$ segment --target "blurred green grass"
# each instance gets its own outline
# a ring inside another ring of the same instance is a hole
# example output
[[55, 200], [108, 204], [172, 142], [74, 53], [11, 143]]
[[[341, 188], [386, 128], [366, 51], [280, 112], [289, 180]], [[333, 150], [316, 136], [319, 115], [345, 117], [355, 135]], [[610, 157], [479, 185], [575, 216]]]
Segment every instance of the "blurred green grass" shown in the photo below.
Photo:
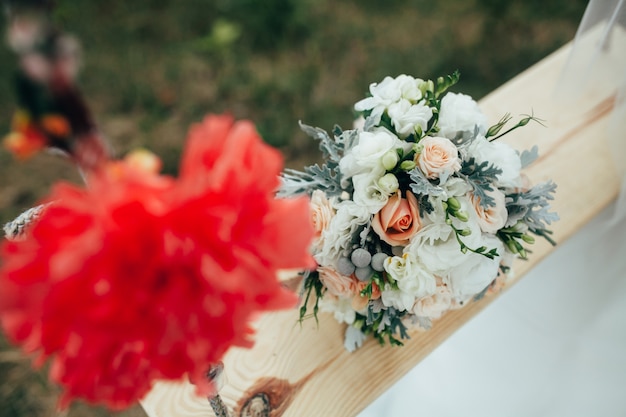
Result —
[[[58, 0], [54, 17], [59, 26], [81, 39], [85, 55], [80, 84], [101, 128], [120, 155], [135, 147], [148, 147], [163, 159], [165, 172], [175, 173], [187, 127], [208, 112], [229, 112], [238, 118], [252, 119], [267, 142], [282, 149], [289, 166], [298, 168], [317, 159], [316, 145], [298, 130], [298, 120], [328, 129], [337, 124], [350, 127], [353, 117], [352, 104], [364, 96], [370, 83], [400, 72], [427, 79], [460, 70], [462, 77], [458, 89], [478, 99], [573, 38], [586, 4], [585, 0], [527, 0], [521, 3], [503, 0], [387, 0], [341, 0], [186, 0], [82, 1]], [[30, 371], [26, 360], [16, 359], [5, 341], [0, 340], [0, 417], [53, 416], [110, 416], [107, 411], [78, 404], [66, 414], [54, 414], [56, 390], [47, 384], [42, 372]], [[57, 179], [79, 180], [74, 170], [63, 161], [45, 154], [18, 165], [5, 151], [0, 151], [0, 222], [6, 222], [36, 202]], [[16, 66], [7, 48], [0, 48], [0, 132], [8, 132], [14, 104], [11, 81]], [[142, 415], [138, 407], [123, 416]]]

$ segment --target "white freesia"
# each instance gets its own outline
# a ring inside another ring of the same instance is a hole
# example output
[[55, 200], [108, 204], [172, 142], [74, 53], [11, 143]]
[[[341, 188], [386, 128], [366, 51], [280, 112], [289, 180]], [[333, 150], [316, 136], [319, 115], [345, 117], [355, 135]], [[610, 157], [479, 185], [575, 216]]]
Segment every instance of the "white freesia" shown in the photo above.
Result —
[[319, 307], [321, 311], [333, 313], [335, 319], [341, 323], [346, 323], [350, 325], [355, 322], [356, 313], [352, 306], [352, 301], [348, 298], [338, 298], [328, 297], [319, 299]]
[[411, 144], [402, 141], [386, 129], [382, 128], [375, 131], [369, 132], [359, 132], [358, 144], [353, 147], [340, 161], [339, 167], [345, 179], [358, 174], [367, 172], [381, 176], [384, 174], [383, 157], [388, 151], [394, 151], [399, 148], [406, 150], [410, 149]]
[[521, 170], [521, 161], [519, 155], [512, 147], [505, 143], [497, 141], [491, 142], [481, 135], [474, 139], [468, 147], [467, 152], [468, 156], [474, 157], [477, 163], [488, 162], [501, 169], [502, 173], [497, 176], [496, 186], [506, 188], [516, 188], [522, 185]]
[[[448, 274], [444, 278], [454, 296], [459, 300], [465, 300], [479, 293], [487, 287], [496, 277], [498, 273], [501, 256], [496, 256], [493, 260], [478, 254], [468, 252], [465, 254], [459, 254], [463, 261], [449, 270]], [[499, 254], [502, 254], [504, 250], [502, 242], [493, 235], [483, 234], [481, 244], [489, 250], [496, 248]]]
[[355, 203], [367, 209], [369, 213], [374, 214], [381, 210], [386, 204], [389, 199], [389, 194], [380, 187], [379, 182], [380, 177], [377, 175], [371, 175], [371, 173], [364, 173], [353, 176], [352, 180], [354, 185], [354, 192], [353, 199]]
[[357, 102], [354, 107], [356, 111], [362, 112], [363, 111], [371, 110], [370, 116], [375, 124], [379, 123], [384, 112], [393, 104], [403, 99], [414, 103], [422, 99], [422, 93], [419, 87], [424, 80], [414, 78], [410, 76], [402, 74], [395, 78], [387, 76], [379, 83], [374, 83], [370, 84], [369, 89], [371, 96]]
[[385, 284], [384, 288], [381, 292], [381, 300], [384, 305], [388, 307], [392, 307], [400, 311], [409, 311], [413, 308], [416, 298], [412, 295], [400, 290], [396, 290], [392, 288], [389, 284]]
[[451, 93], [447, 93], [442, 100], [438, 124], [440, 130], [438, 134], [453, 140], [459, 132], [464, 132], [468, 131], [473, 133], [477, 126], [480, 134], [485, 134], [487, 129], [487, 118], [480, 110], [477, 103], [470, 96], [463, 94]]
[[335, 265], [337, 261], [351, 246], [353, 235], [359, 227], [370, 221], [371, 215], [367, 209], [350, 200], [346, 200], [335, 205], [336, 213], [323, 233], [322, 239], [323, 243], [322, 249], [314, 254], [316, 261], [321, 265]]
[[417, 79], [409, 75], [401, 74], [395, 80], [397, 87], [400, 91], [401, 98], [409, 101], [414, 103], [422, 99], [422, 93], [419, 87], [424, 81], [421, 79]]
[[395, 129], [401, 138], [405, 138], [414, 133], [417, 126], [423, 131], [427, 130], [427, 125], [433, 114], [432, 109], [421, 102], [417, 104], [411, 104], [411, 102], [405, 99], [401, 99], [401, 100], [390, 105], [388, 109], [388, 114]]
[[374, 83], [370, 84], [369, 89], [371, 96], [357, 102], [354, 107], [356, 111], [363, 112], [361, 111], [371, 110], [372, 112], [370, 116], [377, 125], [380, 122], [382, 115], [388, 106], [397, 101], [401, 98], [401, 91], [395, 79], [388, 76], [386, 76], [381, 83]]
[[387, 258], [384, 263], [384, 269], [394, 281], [395, 280], [400, 290], [416, 298], [423, 297], [433, 294], [436, 288], [436, 280], [434, 276], [418, 263], [417, 259], [409, 253], [404, 253], [402, 257], [396, 256]]

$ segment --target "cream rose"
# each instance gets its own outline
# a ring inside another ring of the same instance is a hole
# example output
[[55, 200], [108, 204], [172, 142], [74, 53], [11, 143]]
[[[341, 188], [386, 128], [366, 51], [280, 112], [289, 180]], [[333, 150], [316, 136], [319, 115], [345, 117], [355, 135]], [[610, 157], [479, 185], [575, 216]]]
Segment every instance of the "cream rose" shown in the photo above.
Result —
[[434, 294], [418, 299], [413, 308], [413, 313], [419, 317], [425, 317], [431, 319], [437, 319], [441, 317], [443, 313], [450, 309], [453, 303], [453, 299], [452, 294], [448, 287], [442, 282], [441, 278], [437, 278], [437, 286]]
[[441, 137], [425, 137], [418, 143], [424, 147], [416, 158], [416, 162], [422, 172], [430, 179], [439, 178], [443, 173], [451, 174], [459, 170], [461, 166], [457, 148], [449, 139]]
[[507, 220], [508, 214], [505, 203], [505, 195], [499, 190], [496, 189], [493, 191], [485, 193], [490, 197], [494, 199], [495, 204], [486, 208], [480, 205], [481, 198], [471, 193], [470, 196], [470, 200], [477, 216], [477, 222], [483, 232], [493, 234], [505, 226]]
[[314, 240], [319, 243], [322, 236], [323, 231], [326, 230], [331, 220], [334, 216], [335, 212], [330, 201], [326, 197], [323, 191], [319, 190], [316, 190], [312, 193], [310, 205], [311, 219], [314, 230]]
[[357, 281], [356, 279], [350, 276], [344, 276], [333, 269], [329, 267], [322, 266], [318, 268], [318, 271], [320, 280], [328, 290], [332, 294], [339, 297], [351, 297], [355, 294]]
[[395, 194], [390, 197], [387, 203], [379, 212], [375, 214], [372, 223], [372, 227], [382, 240], [393, 246], [403, 246], [408, 244], [410, 239], [418, 232], [421, 226], [418, 203], [416, 197], [409, 191], [406, 192], [406, 198], [402, 198], [399, 189]]

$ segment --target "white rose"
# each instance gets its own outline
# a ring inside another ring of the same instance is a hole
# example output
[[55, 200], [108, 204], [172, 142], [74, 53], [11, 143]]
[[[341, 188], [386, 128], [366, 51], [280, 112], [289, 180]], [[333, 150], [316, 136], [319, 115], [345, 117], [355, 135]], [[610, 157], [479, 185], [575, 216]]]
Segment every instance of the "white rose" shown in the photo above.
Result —
[[370, 84], [369, 89], [371, 96], [364, 99], [356, 103], [354, 107], [356, 111], [363, 112], [361, 111], [372, 110], [370, 117], [372, 117], [377, 125], [380, 121], [383, 113], [387, 107], [401, 98], [402, 91], [400, 89], [396, 80], [388, 76], [383, 79], [382, 83], [374, 83]]
[[[501, 257], [497, 255], [493, 260], [478, 254], [470, 252], [458, 256], [464, 261], [449, 270], [450, 271], [444, 278], [453, 294], [457, 299], [462, 300], [469, 298], [485, 289], [496, 277], [498, 273]], [[500, 255], [504, 252], [503, 243], [494, 236], [488, 235], [483, 235], [482, 244], [489, 250], [495, 247]]]
[[427, 129], [427, 125], [433, 114], [432, 109], [421, 102], [417, 104], [413, 105], [406, 99], [403, 99], [398, 102], [391, 104], [388, 109], [388, 113], [394, 127], [401, 138], [405, 138], [414, 133], [415, 133], [415, 127], [419, 126], [423, 132]]
[[356, 314], [350, 303], [352, 303], [350, 298], [341, 298], [325, 297], [319, 300], [319, 307], [321, 311], [333, 313], [335, 319], [340, 323], [346, 323], [350, 325], [355, 322]]
[[421, 245], [417, 246], [414, 250], [419, 260], [428, 270], [437, 275], [445, 275], [452, 269], [456, 267], [464, 261], [459, 245], [451, 232], [447, 241], [439, 240], [429, 243], [425, 240]]
[[436, 286], [436, 278], [421, 265], [417, 261], [410, 253], [404, 253], [402, 257], [396, 256], [387, 258], [384, 263], [384, 268], [391, 278], [395, 280], [400, 290], [414, 297], [423, 297], [434, 293]]
[[480, 110], [477, 103], [468, 95], [453, 93], [447, 93], [442, 100], [438, 124], [440, 130], [438, 134], [453, 140], [459, 132], [469, 131], [473, 133], [477, 126], [480, 134], [485, 134], [487, 127], [487, 118]]
[[367, 209], [369, 213], [374, 214], [381, 210], [386, 204], [389, 199], [389, 194], [387, 193], [380, 187], [379, 182], [380, 177], [369, 173], [365, 173], [363, 174], [359, 174], [352, 177], [354, 188], [354, 193], [353, 198], [355, 203]]
[[415, 297], [411, 295], [400, 290], [394, 290], [389, 284], [385, 284], [384, 288], [381, 292], [381, 300], [384, 305], [388, 307], [392, 307], [400, 311], [409, 311], [412, 309], [415, 302]]
[[[445, 215], [440, 202], [434, 204], [435, 210], [429, 215], [425, 216], [425, 226], [415, 235], [410, 244], [405, 248], [406, 252], [410, 251], [415, 254], [421, 263], [431, 272], [436, 275], [446, 275], [453, 268], [464, 262], [464, 257], [460, 250], [460, 246], [451, 227], [445, 223]], [[457, 199], [460, 204], [460, 209], [469, 215], [468, 221], [462, 222], [456, 218], [452, 218], [453, 225], [459, 229], [469, 229], [470, 234], [461, 238], [468, 247], [478, 247], [482, 245], [481, 231], [468, 198], [460, 195]]]
[[482, 136], [475, 138], [467, 149], [468, 155], [475, 158], [477, 163], [481, 163], [486, 161], [494, 165], [502, 170], [501, 174], [497, 176], [496, 186], [504, 188], [516, 188], [522, 186], [521, 169], [521, 161], [519, 155], [512, 147], [505, 143], [496, 141], [491, 142]]
[[504, 227], [507, 221], [508, 215], [507, 209], [505, 203], [505, 196], [499, 189], [493, 189], [495, 190], [485, 193], [494, 200], [494, 205], [484, 208], [480, 203], [481, 199], [473, 194], [470, 194], [470, 200], [474, 209], [477, 221], [482, 231], [486, 233], [494, 234], [499, 230]]

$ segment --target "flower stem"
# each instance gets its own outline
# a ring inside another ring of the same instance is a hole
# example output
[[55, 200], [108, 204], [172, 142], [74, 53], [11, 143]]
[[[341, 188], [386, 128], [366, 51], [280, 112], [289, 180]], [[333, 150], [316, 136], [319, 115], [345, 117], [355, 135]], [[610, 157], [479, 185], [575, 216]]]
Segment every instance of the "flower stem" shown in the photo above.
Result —
[[216, 392], [214, 396], [208, 397], [209, 402], [213, 410], [216, 417], [229, 417], [228, 409], [218, 392], [223, 382], [222, 377], [224, 366], [222, 362], [218, 362], [217, 364], [212, 365], [206, 375], [207, 378], [212, 381], [215, 387]]
[[215, 417], [229, 417], [228, 409], [222, 400], [220, 395], [216, 394], [215, 396], [211, 397], [208, 398], [210, 404], [215, 414]]

